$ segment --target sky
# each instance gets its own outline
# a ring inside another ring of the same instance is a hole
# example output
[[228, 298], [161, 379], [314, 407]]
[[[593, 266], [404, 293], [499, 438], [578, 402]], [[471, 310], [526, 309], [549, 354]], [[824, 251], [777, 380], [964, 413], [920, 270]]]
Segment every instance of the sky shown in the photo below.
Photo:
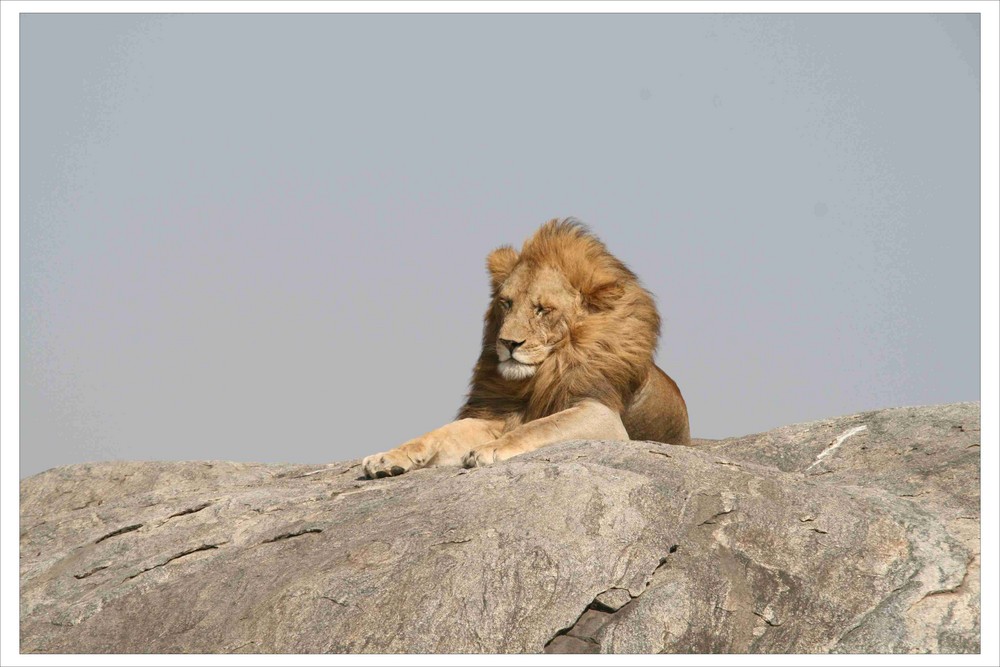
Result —
[[877, 14], [637, 15], [269, 15], [35, 14], [20, 17], [20, 475], [24, 477], [58, 465], [101, 460], [205, 460], [326, 463], [384, 451], [453, 419], [464, 398], [479, 346], [488, 288], [484, 257], [499, 244], [518, 245], [545, 220], [572, 215], [583, 220], [656, 296], [664, 326], [656, 362], [678, 382], [688, 404], [693, 437], [722, 438], [871, 409], [980, 400], [980, 28], [978, 15]]

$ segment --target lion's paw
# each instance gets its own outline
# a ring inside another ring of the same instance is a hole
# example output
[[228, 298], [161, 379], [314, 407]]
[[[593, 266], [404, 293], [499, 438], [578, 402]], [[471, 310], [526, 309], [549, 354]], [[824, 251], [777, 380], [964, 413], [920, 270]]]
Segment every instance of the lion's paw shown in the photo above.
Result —
[[400, 475], [410, 470], [413, 466], [413, 462], [406, 453], [396, 450], [372, 455], [363, 459], [362, 466], [365, 476], [370, 479]]
[[471, 468], [480, 467], [494, 463], [495, 459], [493, 448], [483, 448], [471, 450], [463, 456], [462, 465], [465, 468]]
[[507, 448], [499, 447], [491, 444], [475, 448], [464, 455], [462, 462], [463, 467], [468, 468], [482, 467], [511, 458], [517, 453]]

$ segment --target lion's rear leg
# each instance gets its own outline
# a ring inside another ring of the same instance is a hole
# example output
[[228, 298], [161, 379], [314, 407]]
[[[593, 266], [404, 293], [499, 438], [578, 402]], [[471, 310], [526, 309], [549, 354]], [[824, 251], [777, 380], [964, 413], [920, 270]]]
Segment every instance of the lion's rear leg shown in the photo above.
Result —
[[476, 446], [495, 440], [502, 431], [503, 421], [468, 418], [450, 423], [389, 451], [366, 457], [362, 463], [364, 474], [369, 478], [393, 476], [424, 467], [442, 465], [461, 465], [464, 455]]

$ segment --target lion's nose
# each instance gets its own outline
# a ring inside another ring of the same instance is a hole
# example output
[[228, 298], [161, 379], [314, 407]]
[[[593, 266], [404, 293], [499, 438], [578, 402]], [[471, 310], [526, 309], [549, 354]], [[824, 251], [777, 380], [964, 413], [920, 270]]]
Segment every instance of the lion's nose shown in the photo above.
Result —
[[502, 339], [501, 337], [500, 342], [512, 353], [520, 346], [525, 342], [524, 340], [520, 341], [516, 341], [508, 339]]

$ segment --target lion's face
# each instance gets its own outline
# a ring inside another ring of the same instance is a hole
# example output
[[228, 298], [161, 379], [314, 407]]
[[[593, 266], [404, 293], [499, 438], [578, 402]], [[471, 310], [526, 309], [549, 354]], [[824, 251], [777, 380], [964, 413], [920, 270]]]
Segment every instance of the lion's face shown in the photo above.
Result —
[[497, 291], [494, 303], [500, 322], [496, 345], [499, 372], [506, 380], [523, 380], [533, 376], [541, 363], [546, 360], [566, 337], [573, 323], [583, 312], [581, 296], [558, 269], [548, 266], [519, 265], [515, 268]]

